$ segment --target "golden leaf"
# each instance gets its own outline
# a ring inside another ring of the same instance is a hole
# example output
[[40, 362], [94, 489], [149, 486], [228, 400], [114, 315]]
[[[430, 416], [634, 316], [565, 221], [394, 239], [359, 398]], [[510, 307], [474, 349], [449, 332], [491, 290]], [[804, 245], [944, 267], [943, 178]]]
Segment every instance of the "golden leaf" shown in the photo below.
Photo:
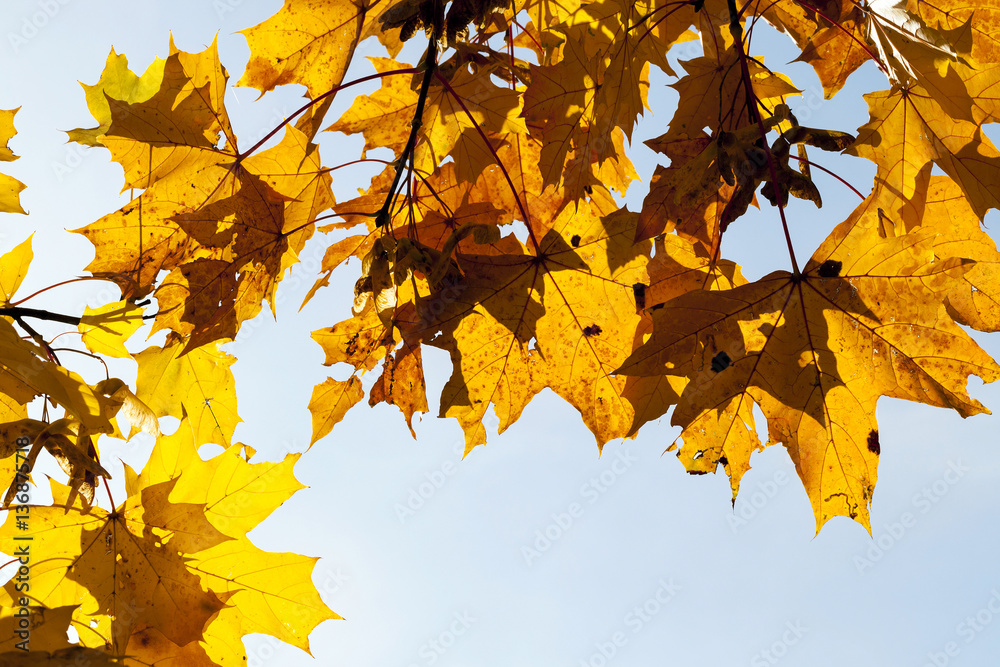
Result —
[[[689, 378], [672, 420], [695, 434], [709, 420], [716, 420], [723, 433], [738, 429], [741, 439], [754, 438], [749, 408], [756, 402], [767, 418], [771, 444], [781, 442], [787, 447], [812, 503], [818, 528], [835, 515], [850, 516], [869, 528], [868, 513], [880, 449], [874, 414], [876, 400], [883, 395], [952, 408], [966, 416], [987, 410], [965, 392], [965, 379], [972, 373], [988, 382], [1000, 377], [1000, 369], [947, 314], [941, 302], [973, 265], [967, 259], [936, 259], [933, 233], [881, 239], [873, 226], [856, 222], [868, 210], [867, 201], [822, 244], [800, 277], [779, 271], [753, 283], [720, 292], [693, 291], [675, 298], [654, 313], [654, 336], [628, 358], [619, 371], [631, 375], [675, 375]], [[788, 373], [789, 360], [797, 371]]]
[[126, 300], [107, 304], [96, 309], [86, 308], [81, 318], [79, 328], [84, 343], [91, 352], [127, 359], [131, 356], [124, 344], [143, 324], [142, 309]]
[[[23, 183], [5, 174], [0, 174], [0, 212], [12, 212], [26, 214], [19, 201], [19, 194], [25, 187]], [[9, 141], [16, 133], [13, 123], [13, 118], [19, 109], [9, 110], [0, 110], [0, 161], [13, 161], [18, 157], [11, 152], [7, 145]]]
[[235, 381], [229, 368], [236, 359], [219, 349], [220, 343], [202, 346], [183, 355], [183, 342], [176, 337], [169, 337], [165, 347], [150, 347], [134, 356], [139, 366], [135, 395], [159, 417], [170, 416], [180, 419], [186, 416], [191, 420], [198, 444], [213, 443], [229, 447], [235, 425], [243, 420], [236, 413]]
[[359, 402], [364, 396], [360, 381], [353, 375], [346, 381], [340, 381], [330, 378], [315, 387], [308, 407], [312, 415], [312, 435], [310, 446], [328, 434], [336, 424], [342, 420], [349, 409]]
[[33, 236], [29, 236], [26, 240], [7, 253], [0, 257], [0, 290], [3, 294], [3, 302], [8, 305], [26, 275], [33, 256], [31, 240]]

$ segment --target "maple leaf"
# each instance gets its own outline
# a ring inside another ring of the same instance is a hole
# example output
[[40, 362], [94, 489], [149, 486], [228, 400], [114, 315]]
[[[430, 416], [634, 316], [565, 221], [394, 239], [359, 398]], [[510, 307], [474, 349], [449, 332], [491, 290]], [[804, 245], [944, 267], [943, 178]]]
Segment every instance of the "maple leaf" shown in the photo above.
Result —
[[[0, 612], [0, 630], [5, 638], [0, 644], [0, 660], [7, 660], [9, 665], [19, 651], [23, 655], [24, 651], [18, 648], [19, 643], [23, 647], [29, 645], [32, 650], [38, 652], [53, 652], [71, 648], [67, 635], [76, 606], [71, 605], [49, 609], [44, 607], [24, 605], [29, 615], [20, 617], [15, 615], [15, 611], [19, 606], [19, 598], [10, 597], [7, 588], [0, 589], [0, 598], [3, 602]], [[19, 623], [22, 617], [26, 625]]]
[[364, 369], [369, 370], [393, 348], [398, 341], [393, 335], [391, 329], [385, 326], [374, 309], [339, 323], [331, 327], [314, 331], [311, 336], [323, 349], [325, 353], [324, 366], [343, 362], [351, 364], [356, 370]]
[[132, 356], [123, 344], [143, 325], [142, 309], [126, 301], [120, 301], [107, 304], [96, 309], [86, 308], [81, 318], [79, 327], [83, 342], [91, 352], [104, 354], [112, 357], [128, 358]]
[[670, 86], [677, 90], [680, 97], [666, 136], [670, 138], [678, 136], [693, 138], [705, 127], [733, 132], [756, 124], [753, 114], [759, 114], [758, 106], [771, 110], [788, 96], [801, 94], [786, 75], [769, 71], [757, 57], [746, 64], [755, 98], [752, 102], [747, 94], [746, 85], [740, 74], [738, 49], [731, 47], [720, 53], [681, 62], [687, 74]]
[[287, 454], [282, 461], [250, 463], [238, 455], [239, 445], [232, 445], [216, 456], [204, 461], [198, 453], [198, 447], [202, 443], [197, 426], [188, 418], [184, 420], [174, 433], [159, 440], [136, 482], [140, 486], [150, 486], [169, 481], [175, 481], [170, 495], [171, 501], [204, 505], [204, 513], [210, 523], [224, 534], [236, 538], [246, 534], [258, 525], [293, 494], [305, 487], [295, 479], [292, 469], [301, 456], [300, 452]]
[[902, 199], [887, 189], [879, 188], [869, 197], [865, 210], [856, 215], [857, 225], [867, 225], [886, 238], [900, 235], [907, 232], [936, 234], [933, 246], [938, 257], [962, 257], [976, 262], [960, 281], [947, 295], [944, 302], [950, 316], [960, 323], [982, 331], [1000, 331], [1000, 284], [996, 283], [1000, 271], [1000, 256], [995, 243], [981, 227], [978, 218], [958, 185], [947, 176], [929, 176], [926, 189], [920, 193], [917, 204], [921, 210], [919, 217], [914, 210], [914, 202]]
[[100, 136], [106, 133], [112, 122], [111, 104], [125, 103], [129, 104], [146, 101], [158, 91], [162, 83], [166, 61], [157, 57], [140, 77], [128, 68], [127, 58], [123, 55], [119, 55], [112, 49], [109, 55], [103, 73], [95, 85], [81, 84], [85, 92], [87, 105], [92, 115], [99, 123], [98, 127], [88, 129], [78, 128], [67, 132], [70, 140], [84, 145], [96, 147], [103, 146], [99, 140]]
[[335, 425], [343, 419], [347, 411], [361, 400], [364, 395], [360, 381], [353, 374], [347, 381], [341, 381], [330, 378], [315, 387], [308, 408], [312, 415], [312, 432], [311, 445], [329, 433]]
[[[466, 131], [477, 127], [500, 136], [528, 133], [524, 121], [520, 118], [521, 100], [515, 91], [501, 88], [485, 77], [479, 75], [466, 64], [459, 62], [444, 62], [437, 69], [446, 78], [432, 81], [421, 120], [421, 137], [414, 154], [414, 169], [429, 174], [456, 147]], [[383, 77], [381, 88], [371, 95], [358, 97], [341, 118], [327, 129], [348, 134], [363, 133], [365, 137], [365, 151], [381, 147], [387, 148], [400, 155], [409, 136], [410, 124], [420, 97], [413, 86], [416, 75], [400, 74]], [[411, 69], [409, 65], [384, 58], [369, 58], [378, 73]], [[481, 141], [477, 136], [465, 135], [467, 141]]]
[[809, 63], [813, 67], [823, 86], [825, 99], [830, 99], [843, 88], [849, 76], [860, 68], [871, 56], [865, 43], [864, 26], [864, 16], [860, 7], [847, 3], [843, 3], [836, 24], [821, 27], [809, 36], [802, 48], [802, 52], [796, 60]]
[[[223, 165], [235, 161], [239, 154], [223, 100], [227, 74], [219, 62], [216, 42], [199, 54], [180, 52], [171, 41], [170, 54], [164, 63], [150, 65], [164, 72], [155, 93], [142, 101], [115, 100], [110, 107], [110, 123], [99, 141], [112, 153], [112, 159], [122, 165], [125, 172], [125, 188], [149, 188], [158, 181], [204, 180], [186, 200], [218, 187], [226, 178], [228, 171]], [[225, 136], [226, 147], [216, 148], [221, 136]]]
[[[716, 145], [704, 131], [696, 139], [681, 142], [664, 140], [672, 144], [671, 167], [658, 165], [651, 179], [649, 192], [644, 200], [636, 235], [637, 240], [651, 238], [664, 232], [676, 231], [700, 243], [713, 254], [719, 244], [722, 215], [735, 190], [735, 186], [724, 182], [718, 167]], [[745, 164], [755, 164], [748, 158]]]
[[[67, 609], [81, 622], [80, 638], [85, 646], [108, 648], [112, 655], [134, 659], [171, 656], [188, 664], [224, 664], [231, 660], [246, 661], [239, 638], [253, 632], [264, 632], [308, 650], [307, 634], [322, 620], [337, 617], [321, 601], [310, 580], [315, 559], [289, 554], [273, 554], [261, 551], [244, 536], [301, 487], [291, 471], [300, 454], [290, 454], [281, 462], [248, 463], [238, 453], [238, 444], [204, 462], [197, 452], [197, 429], [185, 418], [173, 435], [160, 437], [141, 475], [126, 467], [128, 500], [111, 513], [67, 503], [67, 488], [52, 481], [55, 507], [30, 506], [32, 537], [45, 536], [32, 546], [32, 604]], [[0, 545], [12, 553], [24, 528], [14, 535], [15, 514], [11, 512], [0, 532]], [[3, 593], [13, 595], [13, 581]]]
[[582, 156], [577, 162], [588, 168], [592, 162], [601, 163], [610, 158], [620, 161], [628, 160], [612, 140], [612, 131], [618, 122], [624, 126], [626, 135], [630, 136], [635, 117], [644, 107], [648, 78], [642, 68], [632, 74], [637, 78], [635, 100], [612, 98], [614, 103], [609, 102], [603, 85], [600, 59], [586, 52], [580, 38], [568, 40], [562, 59], [557, 64], [531, 67], [531, 83], [525, 92], [525, 116], [537, 129], [535, 133], [543, 143], [539, 166], [546, 185], [560, 185], [564, 177], [564, 166], [571, 151]]
[[219, 343], [199, 347], [183, 355], [184, 344], [177, 336], [171, 336], [163, 347], [151, 347], [133, 356], [139, 365], [135, 395], [158, 417], [171, 416], [179, 419], [186, 416], [191, 422], [200, 443], [215, 443], [226, 446], [230, 444], [235, 426], [242, 420], [236, 412], [235, 380], [229, 367], [235, 362], [235, 358], [220, 350]]
[[429, 409], [426, 396], [422, 358], [419, 346], [405, 345], [391, 357], [386, 357], [382, 374], [371, 390], [369, 404], [373, 406], [382, 402], [397, 406], [403, 414], [412, 436], [416, 439], [416, 435], [412, 425], [413, 414], [417, 412], [427, 413]]
[[[785, 443], [812, 503], [818, 528], [835, 515], [849, 515], [870, 530], [868, 516], [880, 448], [874, 415], [876, 400], [883, 395], [952, 408], [964, 416], [987, 411], [964, 391], [965, 377], [974, 373], [988, 383], [1000, 376], [1000, 369], [946, 313], [941, 302], [973, 265], [967, 259], [936, 259], [932, 234], [909, 234], [883, 240], [871, 224], [857, 224], [868, 208], [865, 204], [839, 226], [816, 252], [801, 276], [779, 271], [750, 284], [719, 292], [693, 291], [673, 299], [655, 312], [653, 337], [629, 357], [618, 372], [635, 375], [678, 375], [689, 379], [672, 421], [688, 429], [702, 428], [705, 419], [717, 421], [722, 433], [744, 443], [755, 438], [748, 411], [756, 403], [768, 419], [769, 444]], [[789, 374], [786, 359], [796, 359], [797, 372]]]
[[376, 29], [382, 16], [395, 2], [372, 2], [368, 0], [335, 0], [328, 2], [316, 2], [312, 0], [286, 0], [280, 11], [262, 23], [242, 31], [251, 49], [251, 57], [244, 74], [237, 85], [254, 87], [264, 93], [280, 85], [300, 83], [306, 87], [308, 96], [313, 99], [332, 90], [341, 83], [354, 54], [357, 43], [374, 34], [385, 40], [384, 33]]
[[294, 493], [303, 488], [291, 471], [301, 454], [289, 454], [280, 462], [249, 463], [239, 456], [237, 444], [205, 462], [197, 454], [198, 432], [188, 420], [184, 420], [174, 434], [158, 441], [143, 472], [135, 481], [137, 487], [155, 486], [172, 480], [171, 502], [203, 506], [205, 518], [213, 526], [234, 539], [217, 543], [188, 557], [188, 566], [208, 588], [227, 598], [227, 605], [209, 624], [201, 647], [220, 665], [226, 662], [225, 655], [244, 660], [241, 645], [235, 654], [229, 647], [243, 635], [260, 632], [268, 634], [308, 651], [308, 636], [314, 627], [323, 620], [340, 618], [323, 603], [310, 579], [317, 559], [295, 554], [263, 552], [245, 536]]
[[[915, 81], [925, 83], [925, 70], [939, 69], [949, 62], [958, 62], [971, 50], [971, 34], [968, 29], [969, 23], [942, 34], [926, 25], [919, 16], [908, 11], [905, 0], [872, 0], [865, 9], [867, 39], [878, 51], [881, 62], [888, 67], [890, 79], [896, 84], [905, 85]], [[962, 41], [967, 41], [967, 45], [961, 46]]]
[[[188, 54], [171, 45], [171, 53], [163, 65], [162, 83], [156, 93], [141, 102], [116, 101], [108, 128], [101, 141], [126, 170], [126, 187], [147, 187], [138, 198], [118, 211], [78, 231], [89, 237], [99, 251], [89, 270], [118, 281], [129, 296], [143, 295], [153, 287], [160, 270], [170, 274], [155, 287], [160, 307], [153, 329], [168, 328], [188, 338], [189, 347], [235, 336], [242, 321], [255, 317], [266, 299], [274, 310], [275, 288], [313, 232], [313, 219], [333, 203], [329, 176], [320, 166], [318, 153], [299, 129], [288, 127], [279, 145], [248, 158], [239, 153], [223, 102], [226, 78], [214, 45], [199, 54]], [[220, 136], [225, 136], [225, 147], [216, 148]]]
[[[19, 201], [19, 194], [25, 187], [23, 183], [5, 174], [0, 174], [0, 212], [12, 212], [26, 214]], [[13, 118], [19, 109], [9, 110], [0, 110], [0, 161], [6, 162], [15, 160], [19, 157], [12, 153], [7, 145], [9, 141], [16, 133], [13, 123]]]
[[101, 401], [95, 392], [76, 374], [52, 362], [45, 350], [32, 343], [22, 340], [10, 323], [0, 318], [0, 391], [22, 405], [26, 404], [36, 396], [44, 394], [61, 406], [91, 433], [112, 432], [112, 427], [103, 413]]
[[[664, 55], [673, 44], [691, 37], [687, 30], [693, 15], [678, 11], [650, 20], [659, 10], [654, 3], [608, 3], [587, 3], [566, 14], [563, 20], [548, 26], [553, 35], [558, 35], [562, 43], [543, 64], [531, 67], [529, 84], [525, 92], [525, 116], [535, 124], [532, 128], [544, 140], [541, 169], [547, 185], [564, 182], [574, 198], [579, 198], [583, 191], [569, 176], [588, 171], [592, 162], [602, 166], [608, 159], [618, 163], [617, 172], [623, 176], [616, 188], [623, 194], [634, 174], [621, 139], [630, 141], [636, 121], [648, 106], [649, 65], [654, 64], [670, 75], [674, 73]], [[608, 183], [607, 173], [598, 175], [594, 182]], [[564, 173], [566, 158], [571, 151], [575, 154]]]
[[974, 40], [971, 15], [964, 22], [950, 29], [936, 30], [926, 25], [920, 17], [907, 10], [903, 3], [881, 2], [871, 7], [866, 12], [869, 42], [873, 42], [881, 58], [880, 63], [895, 86], [906, 88], [915, 83], [921, 86], [947, 114], [958, 120], [977, 122], [989, 117], [996, 109], [995, 93], [991, 91], [997, 83], [996, 63], [977, 63], [970, 58]]
[[10, 304], [12, 298], [17, 291], [26, 275], [33, 257], [32, 245], [31, 241], [32, 235], [27, 239], [10, 251], [0, 257], [0, 290], [3, 294], [3, 301], [5, 306]]
[[976, 123], [950, 117], [943, 111], [938, 103], [915, 84], [908, 89], [876, 92], [864, 95], [869, 105], [870, 121], [859, 128], [856, 143], [848, 149], [849, 153], [870, 159], [879, 166], [877, 181], [904, 198], [912, 199], [919, 188], [926, 187], [927, 167], [934, 163], [959, 184], [977, 215], [982, 218], [988, 209], [1000, 207], [1000, 202], [993, 186], [1000, 177], [1000, 153]]
[[[441, 395], [441, 416], [457, 418], [465, 433], [467, 451], [486, 440], [481, 420], [491, 402], [500, 423], [500, 433], [516, 420], [533, 396], [548, 386], [579, 410], [599, 445], [628, 433], [632, 420], [632, 407], [622, 396], [624, 378], [611, 378], [610, 373], [632, 348], [632, 336], [638, 321], [634, 284], [649, 282], [644, 269], [649, 245], [632, 243], [636, 215], [610, 216], [616, 208], [609, 195], [600, 197], [596, 197], [575, 211], [566, 210], [556, 219], [534, 253], [508, 235], [492, 246], [494, 253], [455, 257], [463, 276], [447, 301], [433, 294], [417, 300], [418, 321], [399, 323], [404, 336], [424, 337], [426, 343], [450, 351], [454, 370]], [[427, 341], [428, 332], [440, 328], [442, 334]]]
[[[654, 256], [647, 268], [650, 284], [642, 290], [647, 313], [654, 313], [665, 302], [694, 290], [727, 290], [747, 283], [738, 266], [727, 260], [713, 260], [702, 246], [677, 235], [667, 235], [656, 238]], [[721, 462], [731, 482], [733, 498], [737, 496], [742, 476], [750, 467], [750, 455], [761, 447], [753, 431], [753, 416], [748, 406], [736, 406], [740, 417], [727, 426], [725, 418], [704, 417], [669, 446], [666, 451], [677, 450], [677, 456], [691, 474], [713, 473]], [[629, 435], [633, 437], [643, 425], [661, 417], [671, 407], [677, 404], [688, 382], [686, 377], [666, 376], [628, 377], [623, 394], [635, 408], [635, 415]], [[636, 333], [637, 340], [646, 340], [653, 332], [653, 319], [645, 314]]]
[[[112, 513], [99, 508], [85, 509], [78, 501], [68, 505], [69, 488], [51, 480], [54, 506], [30, 506], [33, 536], [45, 537], [32, 542], [32, 603], [50, 608], [79, 604], [78, 613], [111, 620], [111, 633], [105, 639], [121, 651], [133, 631], [144, 625], [155, 626], [175, 643], [183, 645], [200, 637], [209, 618], [224, 606], [224, 600], [203, 588], [197, 576], [189, 571], [183, 555], [229, 539], [211, 526], [199, 505], [168, 503], [172, 481], [139, 489]], [[15, 515], [10, 511], [0, 531], [0, 549], [13, 554], [20, 543], [13, 541], [21, 532], [15, 528]], [[13, 582], [7, 584], [7, 595], [14, 595]]]
[[906, 9], [920, 18], [925, 26], [934, 26], [940, 31], [947, 32], [965, 24], [972, 18], [972, 58], [979, 63], [993, 63], [1000, 62], [1000, 39], [995, 29], [1000, 19], [1000, 6], [993, 0], [965, 5], [954, 2], [945, 2], [931, 3], [924, 0], [912, 0], [906, 4]]

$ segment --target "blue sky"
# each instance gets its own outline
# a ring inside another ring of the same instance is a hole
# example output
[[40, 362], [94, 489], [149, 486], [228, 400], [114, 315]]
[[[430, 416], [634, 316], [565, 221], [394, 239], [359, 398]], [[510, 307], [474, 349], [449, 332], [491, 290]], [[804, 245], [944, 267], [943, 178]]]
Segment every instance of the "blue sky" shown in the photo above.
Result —
[[[962, 419], [955, 413], [889, 399], [879, 402], [881, 462], [872, 511], [873, 538], [850, 520], [832, 520], [816, 538], [811, 508], [785, 451], [773, 447], [755, 456], [734, 509], [726, 478], [688, 475], [666, 448], [677, 434], [667, 420], [646, 426], [635, 441], [608, 443], [602, 457], [575, 411], [547, 390], [533, 401], [519, 422], [462, 460], [458, 424], [429, 415], [415, 423], [416, 442], [394, 408], [358, 406], [299, 462], [295, 474], [307, 485], [251, 535], [262, 548], [320, 556], [313, 579], [327, 603], [347, 620], [325, 622], [311, 635], [313, 657], [263, 636], [248, 638], [249, 664], [382, 666], [787, 665], [878, 667], [885, 665], [985, 665], [1000, 651], [1000, 525], [995, 519], [1000, 496], [1000, 457], [995, 416]], [[104, 152], [67, 145], [60, 130], [91, 125], [79, 81], [96, 82], [112, 45], [139, 72], [156, 56], [166, 56], [169, 32], [184, 51], [201, 51], [217, 32], [222, 60], [235, 82], [249, 57], [246, 41], [234, 32], [263, 20], [280, 7], [280, 0], [153, 1], [7, 0], [0, 11], [0, 108], [22, 107], [12, 148], [23, 157], [5, 170], [29, 185], [21, 199], [30, 217], [0, 216], [0, 251], [7, 251], [34, 231], [35, 260], [24, 293], [81, 273], [94, 251], [82, 237], [65, 233], [120, 207], [121, 169]], [[306, 449], [311, 432], [307, 406], [313, 386], [331, 374], [309, 332], [347, 317], [354, 278], [346, 274], [298, 313], [323, 251], [321, 242], [310, 245], [280, 294], [277, 324], [266, 315], [247, 325], [234, 345], [241, 416], [237, 437], [269, 460]], [[785, 38], [761, 31], [754, 43], [805, 92], [791, 107], [803, 124], [853, 131], [868, 118], [860, 93], [887, 87], [873, 67], [855, 75], [835, 102], [825, 103], [812, 70], [800, 63], [781, 67], [797, 55]], [[739, 220], [727, 233], [723, 254], [743, 264], [748, 278], [789, 267], [783, 238], [772, 208]], [[788, 213], [800, 262], [857, 203], [857, 197], [830, 179], [822, 179], [825, 208], [794, 202]], [[285, 88], [256, 101], [253, 89], [231, 89], [226, 102], [239, 137], [256, 138], [301, 104], [301, 89]], [[40, 299], [37, 306], [75, 313], [110, 297], [86, 282]], [[663, 132], [676, 97], [659, 76], [651, 90], [653, 110], [638, 127], [637, 141]], [[119, 482], [122, 458], [137, 468], [149, 453], [150, 443], [107, 443], [101, 453]], [[425, 350], [431, 415], [451, 368], [446, 353]], [[866, 192], [874, 169], [860, 160], [822, 158]], [[360, 140], [325, 132], [320, 145], [327, 162], [360, 150]], [[335, 192], [344, 200], [366, 183], [371, 172], [335, 171]], [[989, 407], [1000, 407], [1000, 390], [971, 381], [973, 394]], [[647, 182], [655, 156], [639, 150], [636, 166]], [[627, 200], [637, 210], [647, 186], [636, 183]], [[988, 352], [1000, 353], [996, 340], [976, 335]], [[135, 368], [123, 363], [115, 371], [129, 378]], [[371, 71], [362, 61], [354, 73]]]

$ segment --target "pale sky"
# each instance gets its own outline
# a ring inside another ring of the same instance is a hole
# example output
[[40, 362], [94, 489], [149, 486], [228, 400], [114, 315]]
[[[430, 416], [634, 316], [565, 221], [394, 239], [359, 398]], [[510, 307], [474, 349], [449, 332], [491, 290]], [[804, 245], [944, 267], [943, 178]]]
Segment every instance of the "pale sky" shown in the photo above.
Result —
[[[313, 580], [329, 606], [347, 620], [324, 622], [310, 637], [314, 657], [262, 635], [248, 638], [248, 665], [535, 667], [796, 665], [861, 667], [994, 664], [1000, 648], [1000, 524], [994, 519], [1000, 498], [1000, 452], [994, 416], [961, 419], [956, 413], [889, 399], [879, 402], [881, 462], [872, 511], [873, 538], [849, 519], [834, 519], [815, 537], [812, 510], [787, 454], [777, 446], [755, 456], [734, 510], [724, 475], [688, 476], [672, 454], [660, 455], [678, 433], [666, 420], [646, 426], [635, 441], [608, 443], [602, 457], [575, 411], [548, 390], [536, 398], [514, 426], [462, 460], [458, 424], [432, 416], [451, 368], [446, 353], [424, 349], [431, 414], [416, 422], [414, 442], [396, 408], [361, 405], [299, 461], [295, 474], [307, 485], [251, 535], [263, 549], [320, 556]], [[249, 56], [246, 41], [234, 32], [263, 20], [280, 7], [280, 0], [153, 1], [5, 0], [0, 25], [0, 109], [22, 106], [12, 147], [22, 158], [3, 169], [29, 185], [21, 200], [31, 216], [0, 215], [0, 251], [6, 252], [34, 231], [35, 260], [24, 292], [80, 274], [94, 251], [82, 237], [66, 233], [120, 207], [121, 171], [105, 151], [66, 144], [61, 130], [92, 125], [78, 81], [96, 83], [112, 45], [139, 72], [156, 56], [166, 56], [170, 30], [181, 50], [200, 51], [218, 31], [221, 59], [236, 82]], [[311, 434], [307, 406], [313, 385], [344, 371], [327, 369], [308, 332], [347, 318], [357, 263], [298, 313], [325, 246], [316, 238], [280, 293], [277, 325], [266, 315], [247, 325], [229, 351], [235, 355], [241, 423], [235, 436], [272, 460], [306, 447]], [[753, 42], [806, 93], [790, 103], [801, 123], [854, 132], [868, 117], [861, 93], [887, 87], [873, 66], [854, 76], [834, 103], [824, 103], [817, 79], [806, 64], [782, 65], [797, 55], [785, 38], [761, 32]], [[722, 254], [741, 263], [749, 279], [789, 266], [775, 211], [765, 210], [740, 220], [727, 233]], [[794, 202], [788, 213], [800, 262], [856, 204], [857, 197], [830, 179], [818, 179], [825, 207]], [[259, 100], [252, 89], [230, 89], [226, 104], [240, 138], [257, 138], [302, 103], [300, 88], [284, 88]], [[651, 89], [654, 110], [640, 125], [634, 142], [663, 133], [676, 96], [659, 76]], [[67, 313], [109, 298], [87, 283], [57, 291], [38, 305]], [[120, 484], [122, 458], [138, 469], [151, 445], [136, 441], [103, 445], [103, 461]], [[866, 193], [874, 169], [868, 162], [820, 158]], [[326, 165], [361, 149], [358, 139], [324, 132], [320, 146]], [[347, 200], [371, 173], [335, 171], [335, 193]], [[972, 394], [989, 407], [1000, 408], [1000, 389], [971, 381]], [[647, 182], [655, 156], [637, 148], [636, 166]], [[637, 210], [647, 185], [635, 183], [627, 201]], [[1000, 355], [998, 340], [975, 335], [988, 351]], [[370, 72], [363, 60], [353, 72]], [[115, 372], [135, 373], [123, 363]]]

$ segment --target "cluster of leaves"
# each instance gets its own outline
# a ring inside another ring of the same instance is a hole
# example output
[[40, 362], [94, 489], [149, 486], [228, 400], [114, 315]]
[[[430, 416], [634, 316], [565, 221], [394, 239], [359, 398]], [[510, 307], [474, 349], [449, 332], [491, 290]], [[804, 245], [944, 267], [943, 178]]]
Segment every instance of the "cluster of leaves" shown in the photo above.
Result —
[[[1000, 81], [1000, 4], [877, 0], [678, 1], [287, 0], [277, 15], [244, 31], [252, 53], [240, 84], [266, 92], [286, 83], [305, 86], [308, 103], [260, 143], [241, 151], [223, 100], [229, 82], [214, 45], [195, 55], [175, 48], [138, 76], [112, 51], [100, 81], [84, 89], [97, 127], [70, 131], [72, 141], [109, 150], [136, 196], [122, 208], [79, 230], [97, 249], [88, 271], [121, 287], [122, 300], [74, 317], [31, 310], [12, 300], [32, 256], [27, 242], [0, 259], [4, 485], [16, 491], [15, 442], [32, 442], [27, 471], [43, 448], [61, 463], [70, 485], [52, 482], [54, 505], [30, 508], [38, 537], [30, 602], [46, 620], [31, 639], [42, 660], [80, 650], [135, 664], [228, 664], [242, 659], [241, 635], [261, 631], [301, 646], [316, 623], [332, 616], [309, 582], [313, 559], [259, 551], [245, 535], [299, 486], [290, 472], [298, 453], [279, 463], [249, 463], [253, 449], [230, 441], [238, 419], [226, 344], [274, 298], [279, 283], [317, 230], [327, 240], [322, 268], [307, 303], [340, 271], [359, 266], [351, 316], [313, 333], [329, 364], [350, 370], [348, 380], [328, 378], [312, 394], [313, 443], [324, 437], [365, 394], [362, 375], [381, 366], [367, 402], [396, 405], [408, 423], [427, 407], [421, 347], [448, 350], [454, 369], [440, 396], [440, 415], [459, 420], [469, 450], [487, 441], [482, 419], [491, 404], [503, 432], [545, 387], [575, 406], [600, 446], [668, 413], [682, 432], [670, 447], [693, 475], [725, 470], [735, 497], [753, 452], [780, 442], [791, 456], [813, 506], [818, 529], [833, 516], [849, 516], [866, 527], [880, 452], [875, 403], [883, 395], [953, 408], [964, 416], [987, 411], [964, 389], [970, 374], [992, 382], [1000, 368], [959, 325], [1000, 330], [998, 251], [979, 223], [997, 201], [1000, 155], [981, 128], [998, 117], [994, 88]], [[891, 88], [866, 96], [872, 118], [854, 134], [798, 124], [793, 81], [748, 52], [757, 21], [768, 21], [794, 41], [832, 99], [854, 71], [870, 60], [885, 73]], [[801, 267], [791, 245], [790, 196], [822, 205], [813, 176], [819, 151], [846, 152], [873, 161], [878, 169], [868, 197], [840, 178], [862, 201]], [[750, 283], [722, 253], [724, 234], [759, 198], [775, 207], [792, 266]], [[626, 149], [648, 101], [650, 66], [673, 77], [680, 101], [663, 135], [645, 143], [663, 156], [639, 213], [617, 203], [638, 176]], [[119, 436], [117, 415], [158, 439], [142, 473], [126, 469], [127, 500], [110, 512], [94, 506], [101, 435]], [[50, 344], [26, 323], [32, 316], [77, 325], [91, 353], [134, 358], [139, 368], [134, 390], [117, 378], [91, 384], [61, 366]], [[320, 130], [363, 135], [365, 149], [356, 161], [385, 166], [356, 198], [337, 203], [315, 140]], [[369, 59], [376, 73], [344, 83], [359, 42], [377, 37], [387, 56]], [[332, 122], [324, 120], [336, 93], [372, 79], [381, 85]], [[123, 344], [148, 319], [167, 341], [133, 355]], [[700, 37], [704, 53], [673, 70], [667, 56], [675, 45]], [[0, 175], [0, 210], [17, 210], [18, 183]], [[0, 532], [0, 549], [14, 554], [17, 515], [11, 510]], [[427, 43], [418, 64], [395, 60], [410, 39]], [[10, 582], [0, 623], [13, 626], [14, 582]], [[182, 421], [175, 434], [160, 435], [156, 419], [170, 415]], [[228, 448], [206, 462], [196, 452], [205, 442]], [[27, 404], [40, 396], [46, 401], [41, 419], [28, 419]], [[759, 441], [754, 408], [767, 419], [767, 442]], [[77, 627], [80, 646], [66, 644], [67, 626]], [[0, 136], [11, 135], [10, 112], [3, 112]], [[392, 162], [367, 156], [388, 148]]]
[[[317, 559], [296, 554], [264, 552], [246, 535], [301, 487], [292, 470], [302, 453], [287, 454], [282, 461], [250, 463], [254, 449], [232, 440], [238, 417], [232, 357], [219, 348], [236, 333], [232, 323], [256, 315], [265, 297], [273, 301], [274, 284], [312, 231], [312, 220], [332, 203], [329, 182], [300, 132], [290, 129], [276, 148], [242, 159], [221, 103], [227, 81], [214, 46], [196, 55], [171, 47], [168, 58], [156, 61], [141, 78], [129, 72], [125, 58], [112, 52], [99, 84], [86, 87], [88, 103], [99, 127], [69, 132], [71, 140], [108, 148], [125, 169], [129, 187], [143, 190], [129, 205], [82, 230], [100, 248], [91, 268], [96, 278], [114, 280], [122, 287], [122, 300], [74, 316], [27, 308], [14, 298], [32, 260], [30, 239], [0, 258], [2, 356], [0, 360], [2, 484], [8, 509], [0, 534], [0, 551], [22, 557], [6, 564], [19, 573], [2, 588], [0, 663], [33, 664], [246, 664], [243, 635], [263, 632], [308, 651], [308, 635], [323, 619], [338, 618], [323, 602], [310, 579]], [[107, 378], [93, 385], [60, 365], [57, 351], [27, 323], [34, 318], [76, 325], [89, 354], [132, 359], [139, 365], [133, 389], [119, 378]], [[149, 460], [139, 474], [125, 466], [126, 500], [108, 511], [95, 505], [97, 486], [110, 475], [100, 463], [99, 437], [122, 437], [116, 417], [124, 416], [131, 426], [128, 438], [142, 431], [157, 439]], [[51, 479], [52, 505], [29, 505], [28, 478], [42, 449], [50, 452], [68, 476], [68, 486]], [[152, 318], [152, 330], [169, 329], [164, 343], [132, 354], [124, 344]], [[181, 423], [171, 435], [160, 434], [158, 419], [169, 415]], [[197, 452], [208, 442], [226, 448], [208, 461]], [[27, 404], [44, 396], [41, 419], [28, 418]], [[148, 297], [154, 290], [158, 308], [151, 315]], [[76, 629], [78, 644], [68, 642], [68, 628]], [[16, 322], [29, 336], [24, 341], [13, 328]], [[228, 307], [218, 295], [232, 293]]]

